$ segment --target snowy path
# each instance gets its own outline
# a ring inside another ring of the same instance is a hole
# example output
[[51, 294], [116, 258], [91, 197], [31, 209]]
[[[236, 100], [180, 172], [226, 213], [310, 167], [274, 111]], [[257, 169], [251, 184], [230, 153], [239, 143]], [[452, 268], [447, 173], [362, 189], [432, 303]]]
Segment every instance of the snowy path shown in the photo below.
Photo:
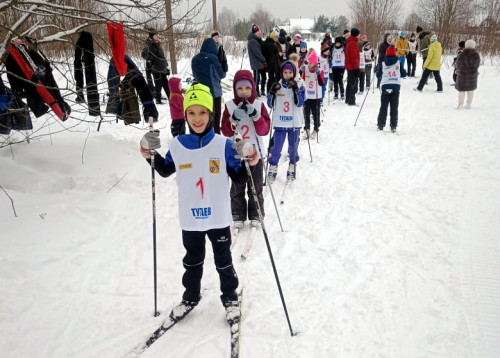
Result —
[[[369, 93], [357, 124], [353, 125], [359, 110], [337, 102], [328, 106], [320, 132], [320, 143], [310, 142], [314, 161], [310, 163], [307, 142], [301, 141], [297, 178], [279, 209], [285, 231], [281, 232], [269, 193], [266, 198], [266, 225], [293, 328], [301, 334], [291, 339], [262, 234], [257, 237], [248, 260], [239, 259], [246, 237], [244, 231], [234, 248], [235, 267], [245, 291], [241, 349], [241, 357], [306, 358], [320, 357], [493, 358], [500, 356], [500, 287], [500, 143], [500, 127], [497, 108], [498, 69], [482, 66], [479, 88], [471, 111], [455, 111], [456, 92], [449, 84], [450, 73], [444, 69], [445, 93], [435, 94], [432, 80], [422, 93], [414, 93], [415, 79], [404, 80], [400, 103], [399, 135], [375, 131], [380, 95]], [[153, 319], [151, 212], [151, 174], [137, 150], [142, 130], [106, 123], [98, 134], [92, 129], [81, 164], [82, 149], [86, 139], [86, 126], [78, 133], [66, 133], [32, 142], [12, 147], [0, 150], [0, 183], [14, 199], [19, 218], [14, 218], [9, 201], [0, 190], [0, 350], [3, 357], [15, 358], [27, 356], [49, 358], [122, 357], [153, 331], [170, 308], [180, 300], [183, 251], [177, 219], [177, 194], [173, 179], [157, 178], [158, 264], [158, 307], [163, 316]], [[203, 284], [206, 289], [203, 300], [190, 316], [152, 346], [143, 357], [227, 357], [229, 352], [229, 332], [219, 299], [218, 280], [208, 245]], [[275, 195], [280, 196], [288, 162], [280, 163]], [[167, 123], [160, 123], [164, 137], [169, 133]], [[166, 105], [159, 110], [166, 115]]]

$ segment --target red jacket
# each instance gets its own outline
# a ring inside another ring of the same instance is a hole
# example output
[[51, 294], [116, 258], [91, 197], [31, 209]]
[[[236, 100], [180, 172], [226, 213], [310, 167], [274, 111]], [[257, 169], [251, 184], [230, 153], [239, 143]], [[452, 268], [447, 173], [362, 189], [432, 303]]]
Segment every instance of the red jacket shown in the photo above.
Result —
[[181, 79], [176, 77], [171, 77], [168, 82], [170, 93], [169, 103], [171, 118], [173, 120], [184, 120], [183, 99], [183, 95], [180, 86]]
[[[234, 87], [238, 81], [243, 79], [251, 82], [252, 86], [252, 93], [248, 101], [249, 103], [253, 104], [256, 97], [256, 88], [252, 72], [245, 70], [240, 70], [235, 73], [233, 84], [234, 99], [232, 101], [237, 105], [244, 100], [238, 96], [235, 88]], [[254, 122], [256, 134], [263, 137], [269, 133], [271, 120], [264, 102], [261, 103], [261, 116], [258, 120]], [[221, 122], [221, 133], [227, 137], [232, 137], [235, 133], [230, 121], [230, 115], [227, 106], [225, 106]]]
[[355, 70], [360, 68], [360, 55], [358, 46], [358, 42], [357, 37], [349, 36], [345, 49], [345, 70]]

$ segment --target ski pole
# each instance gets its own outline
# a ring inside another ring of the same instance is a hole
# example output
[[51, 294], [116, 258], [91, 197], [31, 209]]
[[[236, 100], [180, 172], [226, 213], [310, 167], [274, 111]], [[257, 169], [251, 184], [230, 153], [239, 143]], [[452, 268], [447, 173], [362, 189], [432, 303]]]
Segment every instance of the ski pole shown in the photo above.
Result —
[[[280, 224], [281, 232], [285, 232], [284, 231], [279, 213], [276, 203], [276, 202], [273, 189], [271, 183], [269, 183], [269, 187], [271, 195], [276, 212], [279, 223]], [[255, 128], [255, 123], [254, 125], [253, 120], [250, 119], [252, 126], [253, 133], [255, 137], [260, 157], [263, 161], [263, 154], [261, 148], [259, 139]], [[244, 100], [245, 106], [246, 104], [247, 98], [245, 98]], [[267, 172], [267, 168], [265, 172], [264, 174], [268, 173]], [[265, 175], [266, 180], [267, 179], [267, 175]], [[269, 152], [268, 150], [268, 154], [269, 156]], [[253, 182], [253, 177], [252, 180]]]
[[243, 53], [240, 67], [240, 71], [242, 69], [243, 61], [245, 56], [246, 50], [246, 48], [243, 48]]
[[[369, 92], [369, 88], [368, 91], [366, 93], [363, 101], [357, 116], [356, 120], [354, 124], [355, 127], [356, 125], [358, 120], [361, 112], [363, 108], [365, 102], [368, 94]], [[372, 76], [372, 83], [373, 81], [373, 74]]]
[[[156, 211], [155, 188], [155, 157], [156, 151], [151, 149], [151, 164], [152, 186], [152, 197], [153, 235], [153, 253], [154, 275], [154, 315], [156, 318], [160, 314], [157, 309], [157, 270], [156, 247]], [[153, 124], [154, 118], [149, 116], [149, 130], [150, 132], [154, 131]]]
[[266, 175], [265, 176], [263, 185], [266, 186], [267, 184], [267, 173], [269, 164], [269, 160], [271, 145], [271, 143], [273, 136], [272, 116], [274, 107], [271, 107], [270, 114], [271, 121], [271, 125], [269, 133], [269, 137], [267, 151], [267, 156], [268, 160], [266, 162], [265, 171]]
[[267, 233], [265, 227], [263, 218], [262, 213], [258, 199], [249, 164], [247, 159], [245, 157], [244, 161], [247, 172], [250, 180], [253, 197], [255, 202], [259, 217], [267, 248], [272, 266], [278, 289], [284, 310], [290, 332], [292, 337], [298, 334], [294, 332], [292, 327], [287, 309], [283, 292], [281, 286], [279, 278], [274, 260]]

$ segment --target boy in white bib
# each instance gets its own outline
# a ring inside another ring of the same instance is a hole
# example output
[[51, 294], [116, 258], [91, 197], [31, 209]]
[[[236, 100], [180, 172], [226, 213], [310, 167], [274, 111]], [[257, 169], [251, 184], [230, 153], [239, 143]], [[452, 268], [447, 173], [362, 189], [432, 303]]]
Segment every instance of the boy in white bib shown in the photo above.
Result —
[[[247, 174], [239, 158], [247, 157], [251, 166], [256, 165], [259, 159], [257, 151], [246, 141], [242, 141], [237, 145], [230, 140], [214, 132], [213, 98], [208, 87], [201, 84], [195, 84], [186, 91], [183, 106], [190, 133], [176, 137], [169, 142], [169, 150], [164, 158], [156, 152], [154, 158], [155, 169], [163, 178], [175, 173], [178, 187], [179, 219], [182, 231], [183, 244], [186, 250], [183, 260], [185, 271], [182, 280], [185, 289], [181, 302], [171, 313], [190, 311], [200, 300], [201, 281], [205, 256], [205, 242], [207, 235], [212, 244], [215, 264], [220, 279], [221, 299], [227, 314], [238, 306], [237, 295], [238, 279], [232, 263], [230, 226], [232, 222], [229, 192], [229, 176], [234, 182], [247, 180]], [[160, 148], [159, 131], [146, 133], [141, 141], [141, 154], [151, 163], [151, 151]]]

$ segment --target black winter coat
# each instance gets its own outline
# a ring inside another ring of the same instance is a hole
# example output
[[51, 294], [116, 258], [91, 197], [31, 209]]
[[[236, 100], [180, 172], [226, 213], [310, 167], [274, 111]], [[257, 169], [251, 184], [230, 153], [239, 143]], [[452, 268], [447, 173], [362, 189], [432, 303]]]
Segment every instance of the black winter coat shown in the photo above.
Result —
[[272, 73], [280, 73], [280, 61], [278, 45], [276, 43], [272, 38], [268, 37], [262, 44], [262, 53], [266, 60], [267, 68], [267, 72]]
[[475, 49], [465, 49], [458, 57], [455, 65], [457, 76], [455, 87], [458, 91], [472, 91], [477, 88], [478, 70], [480, 63], [480, 57]]
[[151, 66], [152, 72], [169, 74], [169, 66], [162, 48], [160, 42], [153, 42], [149, 37], [146, 41], [146, 48], [142, 51], [142, 56]]

